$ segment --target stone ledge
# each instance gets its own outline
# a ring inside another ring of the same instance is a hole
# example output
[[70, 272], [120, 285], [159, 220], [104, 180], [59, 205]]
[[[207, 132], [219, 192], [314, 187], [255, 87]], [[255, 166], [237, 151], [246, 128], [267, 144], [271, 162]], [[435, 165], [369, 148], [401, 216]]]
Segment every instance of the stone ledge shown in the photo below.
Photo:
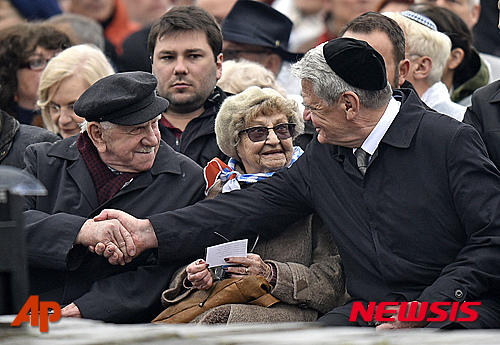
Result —
[[129, 325], [109, 324], [97, 321], [80, 319], [62, 319], [58, 322], [49, 324], [49, 332], [40, 333], [38, 328], [23, 324], [21, 327], [10, 327], [15, 316], [0, 316], [0, 343], [11, 345], [58, 345], [103, 344], [110, 345], [147, 344], [151, 345], [162, 344], [184, 345], [191, 344], [203, 345], [220, 344], [244, 345], [251, 344], [259, 345], [266, 344], [331, 344], [354, 345], [404, 345], [427, 344], [445, 345], [500, 344], [500, 330], [473, 330], [447, 331], [420, 329], [377, 332], [372, 328], [325, 328], [313, 323], [249, 324], [211, 326], [207, 325], [193, 325], [137, 324]]

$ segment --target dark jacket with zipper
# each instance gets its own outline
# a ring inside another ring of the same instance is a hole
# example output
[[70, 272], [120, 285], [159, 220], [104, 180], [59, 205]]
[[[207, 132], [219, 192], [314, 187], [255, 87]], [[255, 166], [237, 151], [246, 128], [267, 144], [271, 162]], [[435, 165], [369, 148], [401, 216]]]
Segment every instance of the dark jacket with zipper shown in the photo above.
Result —
[[462, 322], [463, 327], [499, 328], [500, 322], [500, 261], [497, 256], [500, 251], [500, 172], [488, 158], [486, 149], [477, 131], [471, 126], [425, 108], [412, 90], [394, 90], [394, 98], [401, 100], [401, 108], [375, 151], [364, 176], [359, 171], [351, 148], [321, 144], [314, 138], [303, 155], [288, 169], [283, 170], [245, 190], [222, 194], [213, 200], [202, 201], [193, 206], [148, 217], [157, 235], [160, 263], [182, 256], [185, 247], [201, 256], [205, 247], [219, 242], [219, 234], [229, 238], [243, 238], [257, 232], [263, 238], [274, 236], [302, 217], [316, 211], [330, 230], [342, 259], [349, 294], [358, 300], [369, 302], [397, 301], [453, 302], [480, 301], [478, 322]]
[[180, 139], [177, 139], [175, 135], [167, 127], [160, 123], [160, 130], [162, 139], [176, 151], [184, 154], [192, 159], [204, 168], [210, 160], [217, 157], [226, 162], [230, 159], [219, 149], [216, 140], [216, 136], [214, 128], [215, 118], [223, 102], [228, 96], [217, 86], [204, 104], [205, 111], [199, 116], [191, 120], [186, 127]]

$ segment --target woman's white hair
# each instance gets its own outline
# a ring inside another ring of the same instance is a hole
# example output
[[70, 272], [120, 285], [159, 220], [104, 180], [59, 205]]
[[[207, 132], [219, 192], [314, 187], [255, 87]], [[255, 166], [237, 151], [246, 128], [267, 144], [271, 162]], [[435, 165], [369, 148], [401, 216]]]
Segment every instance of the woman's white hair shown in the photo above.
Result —
[[296, 125], [293, 137], [295, 137], [303, 132], [304, 128], [304, 123], [301, 115], [299, 112], [297, 103], [293, 100], [286, 98], [276, 90], [269, 88], [262, 88], [255, 86], [251, 86], [244, 91], [236, 95], [228, 97], [223, 103], [215, 120], [215, 129], [218, 146], [224, 154], [235, 159], [240, 160], [236, 148], [240, 140], [239, 133], [248, 127], [249, 123], [255, 118], [259, 116], [270, 116], [278, 113], [286, 115], [288, 123], [293, 123]]

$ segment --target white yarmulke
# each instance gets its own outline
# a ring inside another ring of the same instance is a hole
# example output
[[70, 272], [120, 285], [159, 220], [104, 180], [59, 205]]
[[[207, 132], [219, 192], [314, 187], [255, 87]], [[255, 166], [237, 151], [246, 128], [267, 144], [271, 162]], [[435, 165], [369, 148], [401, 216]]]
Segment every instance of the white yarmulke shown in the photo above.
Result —
[[437, 27], [435, 23], [429, 18], [423, 15], [408, 10], [406, 11], [401, 12], [401, 15], [405, 17], [413, 20], [427, 27], [432, 30], [437, 31]]

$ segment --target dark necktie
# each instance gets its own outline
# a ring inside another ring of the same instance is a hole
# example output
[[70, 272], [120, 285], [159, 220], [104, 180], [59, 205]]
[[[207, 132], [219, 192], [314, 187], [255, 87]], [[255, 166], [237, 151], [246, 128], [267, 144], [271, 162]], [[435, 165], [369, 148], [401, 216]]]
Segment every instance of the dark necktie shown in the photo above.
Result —
[[358, 168], [362, 174], [362, 175], [366, 175], [365, 174], [369, 160], [370, 154], [367, 153], [367, 152], [360, 148], [357, 148], [355, 152], [356, 160]]

